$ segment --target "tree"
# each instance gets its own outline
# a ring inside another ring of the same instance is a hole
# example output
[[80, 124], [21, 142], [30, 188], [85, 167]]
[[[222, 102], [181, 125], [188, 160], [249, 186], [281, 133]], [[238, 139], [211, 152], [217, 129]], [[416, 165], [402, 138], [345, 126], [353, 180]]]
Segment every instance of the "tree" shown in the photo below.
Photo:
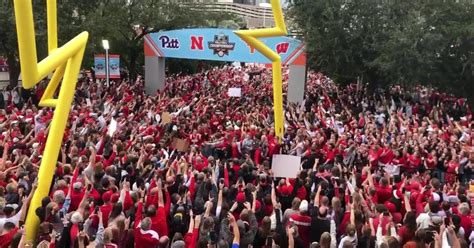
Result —
[[17, 38], [15, 28], [15, 22], [13, 14], [13, 1], [0, 1], [0, 54], [6, 55], [5, 56], [9, 65], [9, 76], [10, 80], [9, 85], [12, 86], [16, 86], [18, 83], [18, 79], [20, 72], [18, 57]]
[[[111, 46], [110, 52], [120, 54], [122, 64], [129, 72], [132, 78], [141, 73], [144, 59], [143, 54], [143, 37], [150, 32], [180, 28], [218, 26], [223, 20], [230, 20], [234, 17], [225, 13], [211, 13], [203, 12], [189, 5], [180, 4], [179, 1], [153, 0], [111, 0], [101, 1], [79, 0], [63, 0], [58, 2], [58, 32], [59, 46], [68, 41], [84, 30], [89, 32], [89, 38], [84, 57], [84, 67], [92, 68], [94, 55], [103, 51], [102, 44], [102, 39], [109, 39]], [[6, 56], [10, 69], [10, 80], [12, 85], [16, 85], [20, 71], [18, 59], [18, 52], [13, 5], [13, 0], [2, 0], [0, 4], [0, 53]], [[38, 56], [39, 60], [47, 55], [46, 5], [44, 0], [33, 0]]]
[[293, 0], [289, 7], [289, 14], [303, 32], [311, 67], [327, 74], [339, 82], [344, 83], [354, 82], [360, 76], [375, 88], [395, 83], [408, 84], [430, 84], [464, 96], [473, 91], [473, 77], [474, 25], [472, 21], [474, 17], [473, 4], [467, 1], [351, 1], [311, 0]]

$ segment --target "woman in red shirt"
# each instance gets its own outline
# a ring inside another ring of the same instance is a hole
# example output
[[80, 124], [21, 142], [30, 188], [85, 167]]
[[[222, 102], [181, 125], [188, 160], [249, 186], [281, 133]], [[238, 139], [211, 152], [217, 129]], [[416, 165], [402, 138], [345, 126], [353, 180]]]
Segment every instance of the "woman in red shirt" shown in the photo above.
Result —
[[453, 155], [453, 157], [446, 165], [445, 163], [446, 170], [445, 179], [447, 183], [452, 184], [454, 183], [457, 176], [457, 174], [459, 166], [459, 159], [457, 155]]
[[413, 240], [413, 239], [415, 235], [415, 231], [417, 230], [416, 217], [416, 213], [412, 211], [408, 211], [405, 215], [403, 222], [403, 226], [399, 228], [399, 234], [401, 246], [402, 246], [409, 241]]
[[431, 172], [436, 169], [437, 160], [436, 151], [437, 150], [433, 150], [430, 154], [429, 153], [426, 159], [425, 158], [424, 164], [426, 169]]
[[408, 156], [406, 165], [405, 169], [409, 172], [413, 172], [417, 171], [421, 164], [421, 159], [418, 152], [416, 150], [413, 154], [409, 155]]

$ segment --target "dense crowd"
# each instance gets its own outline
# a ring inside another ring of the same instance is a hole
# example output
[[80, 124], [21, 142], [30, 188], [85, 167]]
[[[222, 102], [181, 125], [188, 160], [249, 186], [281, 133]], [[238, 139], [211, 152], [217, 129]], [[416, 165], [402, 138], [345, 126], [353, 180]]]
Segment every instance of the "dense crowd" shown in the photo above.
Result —
[[[85, 77], [79, 81], [57, 164], [50, 196], [43, 199], [41, 207], [35, 210], [41, 222], [33, 247], [247, 247], [406, 247], [467, 247], [474, 239], [470, 187], [474, 171], [473, 128], [472, 113], [465, 100], [424, 87], [406, 89], [399, 86], [369, 92], [367, 86], [359, 83], [341, 87], [320, 73], [309, 73], [304, 102], [297, 104], [285, 102], [285, 135], [280, 143], [275, 135], [273, 126], [271, 72], [265, 69], [256, 67], [221, 67], [193, 75], [175, 75], [167, 78], [165, 90], [154, 95], [145, 95], [143, 80], [113, 82], [109, 85]], [[23, 224], [30, 200], [36, 188], [36, 178], [53, 114], [53, 109], [36, 107], [47, 85], [43, 82], [32, 91], [20, 94], [15, 89], [3, 92], [3, 107], [0, 111], [0, 152], [3, 156], [0, 165], [0, 247], [27, 247]], [[279, 153], [300, 156], [302, 163], [297, 178], [275, 178], [271, 170], [272, 156]], [[228, 97], [228, 87], [242, 87], [242, 97]], [[177, 148], [176, 139], [189, 141], [189, 147]]]

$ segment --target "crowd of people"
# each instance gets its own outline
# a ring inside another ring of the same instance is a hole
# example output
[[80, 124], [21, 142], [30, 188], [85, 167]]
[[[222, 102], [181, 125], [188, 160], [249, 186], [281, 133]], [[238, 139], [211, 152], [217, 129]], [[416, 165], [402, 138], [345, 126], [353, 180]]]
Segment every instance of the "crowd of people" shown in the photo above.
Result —
[[[154, 95], [145, 95], [143, 81], [116, 80], [109, 85], [86, 77], [79, 81], [57, 164], [50, 194], [35, 211], [40, 221], [37, 237], [33, 244], [25, 240], [25, 216], [36, 187], [37, 176], [54, 109], [36, 107], [45, 89], [46, 82], [14, 99], [11, 94], [4, 94], [4, 108], [0, 110], [0, 152], [3, 156], [0, 165], [0, 247], [173, 247], [320, 247], [324, 248], [369, 247], [472, 247], [474, 240], [472, 212], [474, 196], [470, 192], [474, 169], [473, 128], [472, 113], [466, 101], [427, 87], [405, 88], [395, 85], [383, 90], [370, 91], [362, 83], [340, 86], [320, 73], [309, 72], [304, 102], [298, 104], [285, 102], [285, 135], [281, 141], [274, 135], [273, 122], [271, 72], [264, 68], [225, 66], [190, 75], [174, 75], [167, 78], [166, 89]], [[274, 154], [288, 154], [301, 157], [301, 168], [296, 178], [275, 178], [271, 166]], [[242, 87], [242, 97], [228, 97], [229, 87]], [[189, 145], [177, 148], [177, 139], [187, 141]]]

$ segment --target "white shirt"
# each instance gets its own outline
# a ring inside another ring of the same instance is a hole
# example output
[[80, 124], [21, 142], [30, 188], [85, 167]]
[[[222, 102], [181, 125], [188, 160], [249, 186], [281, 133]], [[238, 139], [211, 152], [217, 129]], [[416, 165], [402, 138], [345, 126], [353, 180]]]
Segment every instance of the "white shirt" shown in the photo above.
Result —
[[6, 218], [4, 217], [0, 218], [0, 232], [2, 232], [5, 223], [10, 222], [14, 224], [16, 225], [14, 226], [18, 226], [22, 211], [19, 211], [18, 213], [13, 216]]

